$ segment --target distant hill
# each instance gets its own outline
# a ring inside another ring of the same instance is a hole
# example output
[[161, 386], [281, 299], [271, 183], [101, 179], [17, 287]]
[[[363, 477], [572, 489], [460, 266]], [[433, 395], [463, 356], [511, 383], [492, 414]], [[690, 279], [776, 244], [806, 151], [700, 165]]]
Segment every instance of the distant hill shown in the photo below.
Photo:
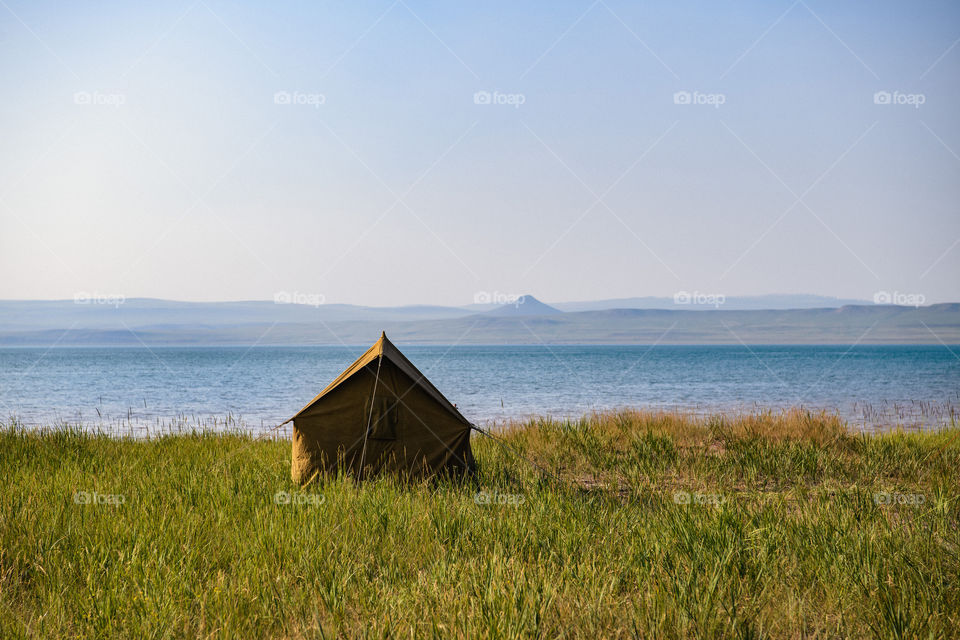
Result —
[[343, 304], [327, 304], [322, 298], [293, 292], [279, 295], [277, 301], [190, 302], [142, 298], [120, 299], [92, 299], [45, 301], [0, 301], [0, 333], [15, 330], [62, 329], [72, 326], [85, 329], [124, 329], [128, 327], [178, 326], [196, 325], [221, 326], [272, 323], [301, 323], [343, 321], [361, 321], [424, 320], [463, 317], [472, 312], [464, 308], [422, 305], [395, 307], [372, 307]]
[[312, 306], [266, 302], [188, 303], [152, 300], [130, 300], [114, 306], [103, 304], [75, 304], [71, 301], [41, 302], [0, 302], [0, 346], [29, 345], [237, 345], [368, 344], [384, 329], [395, 342], [410, 344], [654, 344], [854, 344], [960, 344], [960, 302], [917, 307], [888, 305], [847, 305], [837, 308], [735, 310], [722, 307], [697, 310], [619, 308], [587, 311], [561, 311], [530, 296], [521, 304], [504, 305], [484, 313], [457, 307], [410, 307], [384, 308], [337, 305]]
[[716, 294], [705, 294], [695, 291], [681, 291], [674, 297], [637, 297], [574, 302], [551, 303], [555, 307], [563, 311], [591, 311], [611, 309], [649, 309], [704, 310], [720, 308], [728, 310], [760, 310], [826, 308], [838, 308], [845, 305], [872, 305], [872, 301], [803, 294], [774, 294], [754, 296], [724, 296]]
[[540, 301], [531, 295], [524, 295], [518, 297], [515, 302], [502, 305], [484, 313], [487, 316], [509, 317], [518, 316], [533, 316], [552, 315], [564, 313], [560, 310]]

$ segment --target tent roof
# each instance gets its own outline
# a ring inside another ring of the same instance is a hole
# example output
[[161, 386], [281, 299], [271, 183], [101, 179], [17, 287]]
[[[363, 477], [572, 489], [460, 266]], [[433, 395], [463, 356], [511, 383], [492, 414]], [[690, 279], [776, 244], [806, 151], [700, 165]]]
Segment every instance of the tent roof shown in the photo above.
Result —
[[449, 412], [465, 424], [471, 424], [443, 395], [399, 350], [386, 336], [382, 331], [380, 338], [362, 355], [356, 360], [333, 381], [287, 422], [300, 416], [317, 402], [355, 374], [379, 357], [383, 357], [395, 365], [413, 381], [415, 385], [423, 389]]

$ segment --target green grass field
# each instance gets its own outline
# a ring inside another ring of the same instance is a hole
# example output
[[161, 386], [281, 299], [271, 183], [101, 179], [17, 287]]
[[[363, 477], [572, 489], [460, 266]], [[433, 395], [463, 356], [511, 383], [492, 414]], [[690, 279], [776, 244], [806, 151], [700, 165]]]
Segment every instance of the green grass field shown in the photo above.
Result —
[[854, 436], [835, 418], [794, 412], [729, 418], [622, 412], [567, 422], [542, 420], [513, 426], [502, 433], [511, 446], [563, 478], [550, 480], [504, 448], [476, 434], [472, 440], [481, 469], [475, 482], [330, 479], [302, 490], [289, 482], [289, 443], [231, 435], [177, 435], [146, 440], [114, 439], [61, 431], [31, 433], [13, 426], [0, 430], [0, 467], [6, 477], [0, 495], [0, 637], [273, 638], [370, 637], [929, 638], [960, 637], [960, 431]]

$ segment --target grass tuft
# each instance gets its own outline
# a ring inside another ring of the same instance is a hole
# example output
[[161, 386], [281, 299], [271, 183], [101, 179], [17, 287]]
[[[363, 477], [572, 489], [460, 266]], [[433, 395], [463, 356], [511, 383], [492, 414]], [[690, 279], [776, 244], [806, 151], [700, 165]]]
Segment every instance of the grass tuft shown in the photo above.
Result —
[[957, 431], [855, 435], [834, 415], [801, 411], [703, 417], [679, 413], [623, 410], [571, 420], [536, 419], [507, 425], [496, 433], [523, 455], [561, 476], [559, 481], [545, 477], [505, 448], [486, 438], [473, 438], [480, 473], [474, 481], [371, 479], [359, 485], [348, 477], [329, 478], [303, 489], [289, 482], [289, 441], [193, 432], [149, 439], [117, 438], [65, 429], [30, 431], [12, 425], [0, 430], [0, 467], [7, 476], [0, 500], [0, 637], [244, 637], [494, 637], [833, 638], [837, 637], [936, 638], [960, 636], [960, 444]]

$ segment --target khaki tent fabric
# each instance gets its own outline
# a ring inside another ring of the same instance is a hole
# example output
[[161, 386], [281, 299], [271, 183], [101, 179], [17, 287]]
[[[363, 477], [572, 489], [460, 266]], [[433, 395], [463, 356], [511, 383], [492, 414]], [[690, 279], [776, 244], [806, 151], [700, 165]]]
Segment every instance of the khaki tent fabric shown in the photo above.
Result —
[[474, 461], [469, 440], [470, 424], [459, 412], [384, 335], [293, 418], [291, 475], [294, 481], [303, 484], [323, 472], [334, 473], [341, 469], [357, 477], [381, 471], [401, 471], [419, 474], [447, 471], [473, 471]]

